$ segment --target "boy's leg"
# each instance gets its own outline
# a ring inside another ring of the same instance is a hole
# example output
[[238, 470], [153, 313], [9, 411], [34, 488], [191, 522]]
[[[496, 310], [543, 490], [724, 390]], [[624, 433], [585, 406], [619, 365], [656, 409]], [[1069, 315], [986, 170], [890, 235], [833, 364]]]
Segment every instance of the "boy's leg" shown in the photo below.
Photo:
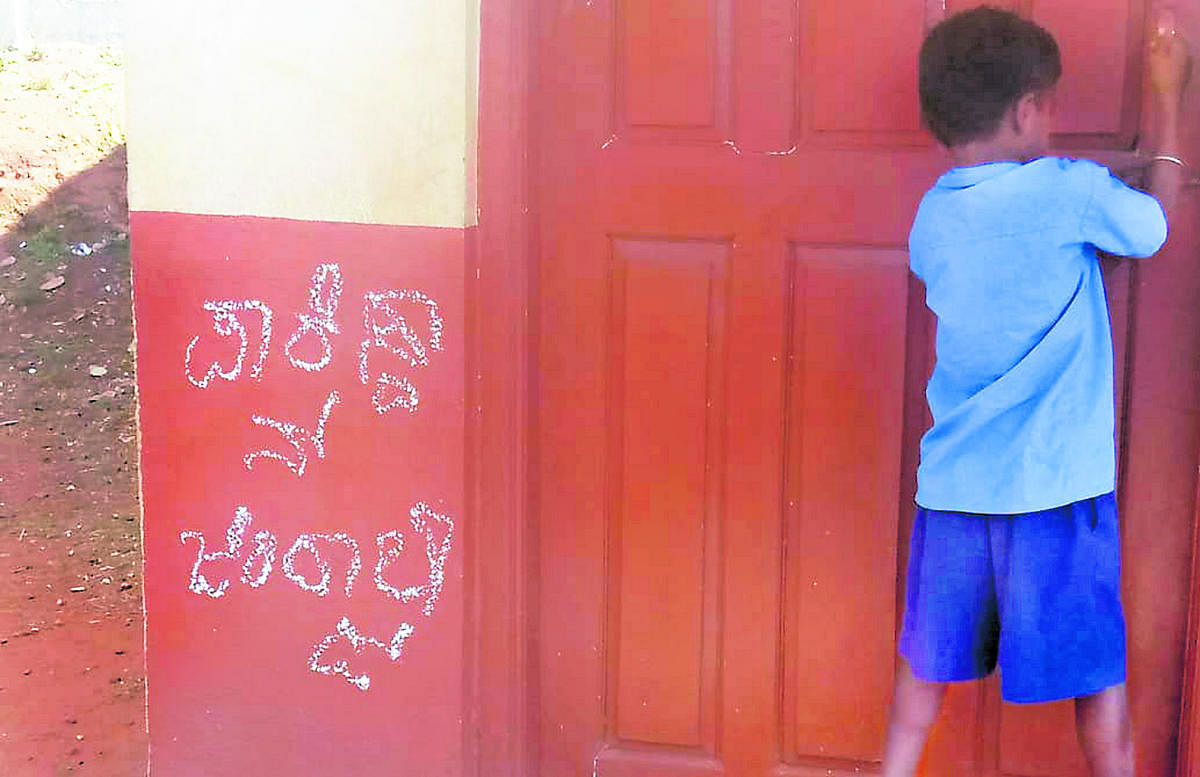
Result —
[[912, 777], [915, 773], [931, 728], [939, 713], [946, 689], [946, 683], [928, 682], [914, 676], [906, 659], [900, 657], [885, 744], [881, 777]]
[[1120, 683], [1093, 695], [1075, 698], [1076, 725], [1079, 741], [1089, 766], [1092, 777], [1134, 777], [1134, 751], [1125, 683]]
[[[999, 628], [998, 610], [988, 532], [988, 518], [972, 514], [928, 510], [918, 505], [914, 519], [906, 581], [906, 599], [894, 690], [884, 748], [882, 777], [913, 777], [932, 726], [940, 710], [948, 682], [973, 680], [988, 676], [996, 666]], [[931, 682], [915, 676], [913, 665], [925, 677], [938, 678]]]

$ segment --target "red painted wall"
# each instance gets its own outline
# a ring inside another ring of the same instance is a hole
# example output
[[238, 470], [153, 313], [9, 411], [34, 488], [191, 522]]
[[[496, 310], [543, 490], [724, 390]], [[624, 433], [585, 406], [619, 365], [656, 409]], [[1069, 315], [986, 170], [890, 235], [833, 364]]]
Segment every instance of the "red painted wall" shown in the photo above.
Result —
[[[275, 219], [134, 212], [132, 218], [142, 454], [150, 726], [153, 774], [171, 776], [457, 774], [462, 772], [464, 273], [470, 236], [467, 230], [324, 223]], [[269, 343], [263, 335], [263, 308], [271, 312]]]

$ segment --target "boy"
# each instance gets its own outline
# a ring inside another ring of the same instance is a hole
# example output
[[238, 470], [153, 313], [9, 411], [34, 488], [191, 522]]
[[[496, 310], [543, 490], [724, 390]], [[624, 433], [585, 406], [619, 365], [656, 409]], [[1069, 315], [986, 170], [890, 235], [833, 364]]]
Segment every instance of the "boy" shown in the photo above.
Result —
[[1098, 164], [1046, 156], [1060, 64], [1056, 42], [1046, 30], [1009, 12], [983, 7], [949, 17], [930, 32], [921, 49], [919, 88], [924, 121], [955, 162], [920, 203], [910, 236], [910, 267], [926, 284], [927, 304], [937, 316], [937, 362], [926, 392], [934, 422], [922, 441], [899, 664], [883, 762], [883, 777], [913, 776], [948, 682], [977, 679], [1000, 667], [1004, 699], [1019, 703], [1074, 698], [1079, 739], [1093, 775], [1133, 776], [1133, 748], [1126, 700], [1124, 623], [1119, 596], [1119, 555], [1116, 507], [1112, 344], [1105, 294], [1096, 251], [1143, 257], [1155, 253], [1166, 239], [1166, 216], [1178, 194], [1182, 174], [1175, 128], [1187, 62], [1186, 43], [1170, 29], [1160, 29], [1147, 56], [1159, 135], [1149, 162], [1149, 194], [1130, 189]]

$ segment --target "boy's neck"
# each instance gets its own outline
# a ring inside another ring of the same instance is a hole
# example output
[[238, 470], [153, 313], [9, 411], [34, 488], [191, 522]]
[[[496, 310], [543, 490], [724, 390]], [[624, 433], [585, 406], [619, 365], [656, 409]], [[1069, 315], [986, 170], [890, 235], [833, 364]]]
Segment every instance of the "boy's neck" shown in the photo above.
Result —
[[1006, 144], [987, 141], [973, 141], [948, 148], [954, 165], [959, 167], [1006, 161], [1022, 163], [1029, 160], [1027, 155], [1016, 149]]
[[1024, 163], [1045, 155], [1050, 146], [1054, 102], [1052, 89], [1024, 94], [1004, 113], [991, 134], [949, 147], [949, 152], [955, 166], [967, 166], [1006, 161]]
[[1049, 145], [1049, 136], [1042, 137], [1036, 134], [1016, 132], [1006, 120], [992, 135], [949, 147], [948, 151], [955, 166], [969, 166], [995, 162], [1011, 162], [1024, 163], [1045, 155]]

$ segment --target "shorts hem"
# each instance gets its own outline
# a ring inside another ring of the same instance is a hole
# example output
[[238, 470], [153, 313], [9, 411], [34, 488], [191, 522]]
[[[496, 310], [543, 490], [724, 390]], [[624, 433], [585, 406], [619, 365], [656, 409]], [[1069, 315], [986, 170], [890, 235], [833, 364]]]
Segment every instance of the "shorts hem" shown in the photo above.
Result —
[[1117, 679], [1110, 679], [1098, 684], [1090, 684], [1077, 691], [1056, 691], [1044, 694], [1010, 694], [1005, 691], [1001, 682], [1001, 696], [1004, 701], [1015, 704], [1028, 704], [1045, 703], [1089, 696], [1099, 693], [1126, 681], [1126, 677], [1123, 672]]
[[982, 674], [974, 674], [967, 672], [956, 672], [944, 673], [950, 676], [935, 676], [942, 674], [936, 671], [926, 671], [926, 667], [918, 667], [902, 647], [898, 652], [907, 662], [912, 673], [918, 680], [929, 683], [958, 683], [982, 680], [992, 675], [995, 669], [986, 672]]

